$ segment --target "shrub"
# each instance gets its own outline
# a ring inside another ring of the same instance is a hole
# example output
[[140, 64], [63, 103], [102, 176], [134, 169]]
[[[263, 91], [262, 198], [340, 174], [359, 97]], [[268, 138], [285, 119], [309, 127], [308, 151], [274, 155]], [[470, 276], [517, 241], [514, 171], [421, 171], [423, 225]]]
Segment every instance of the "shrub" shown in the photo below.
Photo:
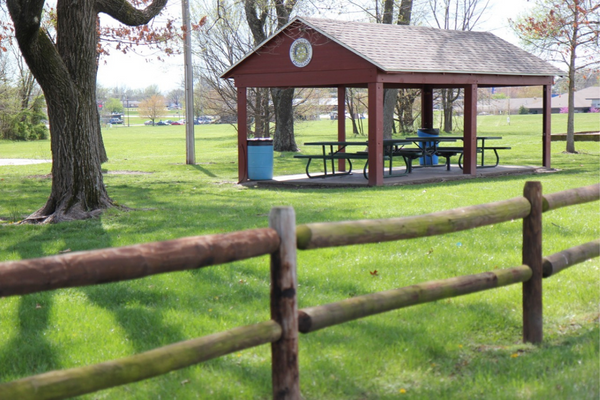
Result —
[[527, 108], [523, 105], [521, 105], [518, 112], [520, 115], [529, 114], [529, 109]]
[[42, 122], [45, 116], [41, 110], [43, 105], [43, 97], [39, 97], [33, 101], [32, 109], [22, 110], [16, 114], [8, 121], [7, 128], [3, 130], [1, 135], [3, 139], [22, 141], [42, 140], [47, 139], [49, 135], [49, 131], [45, 124]]

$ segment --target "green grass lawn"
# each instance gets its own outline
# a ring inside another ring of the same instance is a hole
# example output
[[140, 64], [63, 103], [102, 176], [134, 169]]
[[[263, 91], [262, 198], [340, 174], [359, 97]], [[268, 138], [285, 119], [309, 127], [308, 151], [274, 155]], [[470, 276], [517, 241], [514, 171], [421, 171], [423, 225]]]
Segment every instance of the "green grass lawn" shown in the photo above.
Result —
[[[515, 176], [410, 186], [344, 189], [248, 189], [237, 185], [236, 131], [229, 125], [196, 126], [196, 166], [185, 165], [185, 127], [116, 126], [103, 132], [109, 158], [104, 179], [112, 199], [134, 211], [109, 210], [98, 219], [45, 226], [23, 226], [13, 224], [42, 206], [50, 191], [50, 164], [0, 167], [0, 261], [55, 255], [64, 250], [81, 251], [268, 226], [268, 212], [273, 206], [293, 205], [299, 223], [410, 216], [521, 196], [525, 180], [541, 180], [545, 194], [600, 182], [600, 142], [576, 142], [577, 154], [563, 154], [565, 142], [552, 142], [552, 166], [560, 172], [528, 176]], [[537, 346], [521, 344], [521, 289], [518, 285], [399, 310], [300, 336], [300, 385], [305, 399], [597, 399], [600, 394], [599, 328], [600, 262], [594, 258], [544, 281], [544, 344]], [[269, 319], [269, 258], [259, 258], [201, 270], [161, 275], [128, 282], [62, 290], [0, 299], [0, 382], [4, 382], [51, 370], [81, 366], [130, 355], [175, 342]], [[299, 307], [306, 307], [422, 282], [520, 265], [522, 222], [515, 221], [453, 234], [398, 242], [298, 252]], [[142, 382], [81, 397], [89, 399], [271, 399], [269, 346], [261, 346]], [[510, 126], [502, 115], [479, 117], [478, 135], [503, 135], [502, 144], [513, 148], [502, 153], [502, 165], [541, 165], [541, 116], [512, 116]], [[600, 206], [597, 202], [545, 212], [543, 253], [547, 255], [600, 237]], [[0, 158], [51, 158], [48, 142], [0, 142]], [[297, 124], [296, 143], [336, 138], [336, 120]], [[303, 173], [305, 161], [292, 158], [294, 154], [275, 154], [275, 175]], [[576, 114], [576, 131], [600, 129], [599, 114]], [[566, 132], [566, 115], [553, 115], [553, 132]]]

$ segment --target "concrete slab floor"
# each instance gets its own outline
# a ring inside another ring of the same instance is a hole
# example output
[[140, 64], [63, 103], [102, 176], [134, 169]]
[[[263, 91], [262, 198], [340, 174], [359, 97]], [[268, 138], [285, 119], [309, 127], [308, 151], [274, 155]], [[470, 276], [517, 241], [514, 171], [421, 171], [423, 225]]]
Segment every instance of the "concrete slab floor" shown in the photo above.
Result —
[[[558, 172], [554, 169], [530, 166], [499, 166], [492, 168], [479, 168], [476, 175], [465, 175], [457, 165], [452, 165], [450, 171], [446, 170], [445, 166], [427, 167], [417, 167], [409, 174], [405, 174], [405, 167], [394, 168], [390, 177], [387, 169], [384, 173], [384, 186], [395, 186], [442, 182], [512, 175], [521, 175], [552, 172]], [[249, 187], [281, 187], [316, 188], [363, 187], [368, 187], [368, 182], [363, 175], [362, 169], [354, 169], [351, 174], [334, 176], [309, 178], [304, 174], [281, 176], [275, 177], [271, 180], [261, 180], [245, 182], [241, 184]]]

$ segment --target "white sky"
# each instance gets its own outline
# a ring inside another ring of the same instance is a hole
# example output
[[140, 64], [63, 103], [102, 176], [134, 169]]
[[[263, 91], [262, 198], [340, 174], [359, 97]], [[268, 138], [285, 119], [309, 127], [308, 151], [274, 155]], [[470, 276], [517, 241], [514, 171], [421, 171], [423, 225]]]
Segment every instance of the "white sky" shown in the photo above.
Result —
[[[182, 86], [183, 78], [183, 55], [169, 57], [163, 62], [158, 61], [154, 58], [137, 55], [132, 53], [125, 55], [113, 49], [111, 56], [104, 59], [99, 67], [98, 76], [98, 85], [109, 88], [117, 86], [134, 89], [147, 87], [151, 85], [157, 85], [164, 94], [171, 90]], [[490, 0], [490, 5], [484, 18], [488, 22], [478, 25], [478, 31], [488, 31], [518, 46], [518, 42], [508, 25], [508, 20], [517, 16], [533, 6], [533, 1], [521, 0]], [[170, 12], [174, 14], [181, 13], [181, 2], [177, 0], [170, 0]], [[111, 18], [104, 16], [103, 22]]]

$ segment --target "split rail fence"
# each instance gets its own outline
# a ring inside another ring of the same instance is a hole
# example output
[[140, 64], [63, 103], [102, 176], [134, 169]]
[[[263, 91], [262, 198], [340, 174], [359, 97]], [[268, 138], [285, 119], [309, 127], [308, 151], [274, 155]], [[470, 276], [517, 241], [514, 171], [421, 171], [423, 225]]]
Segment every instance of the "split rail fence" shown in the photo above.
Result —
[[[294, 210], [289, 207], [273, 208], [269, 217], [269, 227], [225, 234], [191, 237], [162, 242], [74, 253], [42, 258], [0, 263], [0, 297], [22, 295], [43, 291], [135, 279], [155, 274], [201, 268], [271, 254], [271, 320], [173, 344], [124, 358], [88, 366], [49, 372], [1, 384], [0, 399], [61, 399], [92, 392], [149, 378], [238, 351], [268, 343], [272, 346], [272, 389], [274, 399], [299, 399], [298, 335], [391, 310], [519, 283], [523, 283], [523, 341], [539, 344], [542, 340], [542, 280], [576, 264], [600, 255], [600, 239], [542, 258], [542, 212], [600, 199], [600, 184], [565, 191], [543, 196], [540, 182], [526, 182], [523, 197], [418, 216], [389, 219], [318, 223], [296, 226]], [[298, 310], [296, 300], [297, 283], [295, 251], [398, 240], [445, 234], [512, 220], [523, 219], [522, 265], [495, 271], [428, 282], [392, 290], [364, 295], [333, 303]]]

